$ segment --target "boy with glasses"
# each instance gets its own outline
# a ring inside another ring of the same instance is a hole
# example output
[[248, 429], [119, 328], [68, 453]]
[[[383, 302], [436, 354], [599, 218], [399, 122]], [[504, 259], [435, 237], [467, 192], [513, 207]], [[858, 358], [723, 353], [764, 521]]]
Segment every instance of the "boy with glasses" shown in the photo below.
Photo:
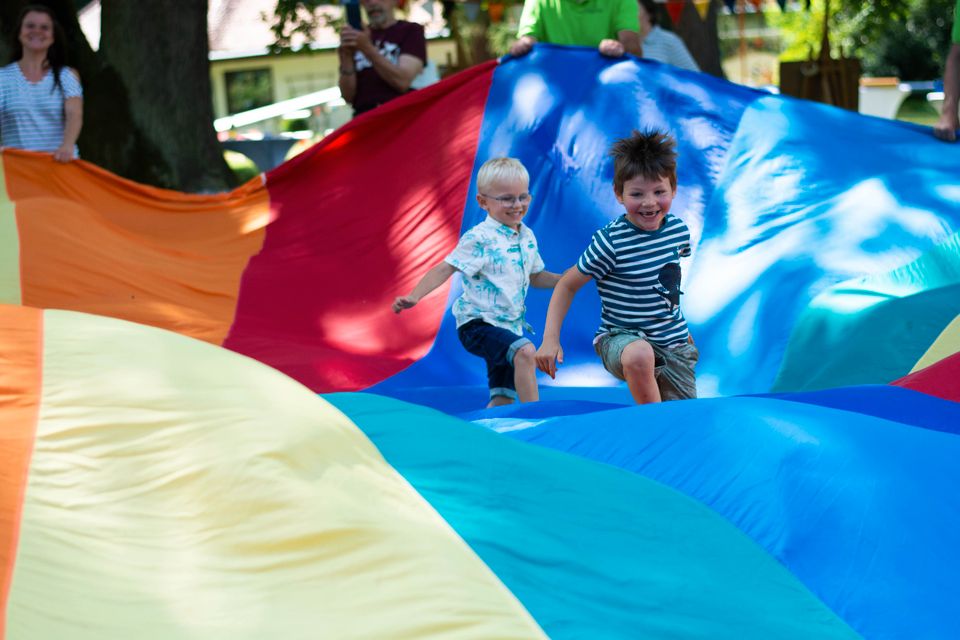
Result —
[[522, 223], [530, 203], [528, 172], [518, 160], [511, 158], [495, 158], [484, 163], [477, 175], [477, 202], [488, 214], [486, 219], [466, 232], [452, 253], [426, 273], [410, 294], [396, 298], [392, 306], [395, 314], [412, 307], [425, 296], [442, 285], [458, 270], [463, 273], [463, 294], [455, 301], [452, 310], [456, 319], [459, 339], [467, 351], [486, 360], [490, 395], [489, 407], [510, 404], [517, 398], [521, 402], [533, 402], [539, 399], [533, 344], [522, 332], [531, 328], [525, 319], [525, 298], [530, 285], [539, 288], [553, 288], [560, 278], [559, 274], [546, 271], [533, 232]]
[[668, 134], [655, 131], [645, 133], [635, 132], [632, 136], [616, 141], [611, 151], [614, 162], [614, 193], [626, 212], [596, 232], [575, 267], [568, 269], [556, 286], [549, 305], [542, 343], [536, 355], [537, 366], [553, 378], [563, 358], [559, 338], [562, 322], [577, 291], [591, 279], [595, 279], [601, 302], [601, 323], [594, 340], [594, 346], [606, 369], [617, 378], [625, 380], [633, 398], [638, 404], [696, 397], [694, 368], [699, 356], [679, 307], [680, 293], [680, 258], [690, 256], [690, 233], [684, 222], [669, 213], [677, 186], [675, 142]]

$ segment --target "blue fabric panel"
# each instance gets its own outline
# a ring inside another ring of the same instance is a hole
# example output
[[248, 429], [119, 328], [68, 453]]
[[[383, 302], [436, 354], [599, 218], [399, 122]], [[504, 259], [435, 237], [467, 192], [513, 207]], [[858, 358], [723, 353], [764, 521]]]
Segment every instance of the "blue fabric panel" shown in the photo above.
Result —
[[759, 397], [765, 397], [812, 404], [860, 413], [910, 425], [957, 434], [960, 434], [960, 404], [901, 387], [889, 385], [866, 385], [854, 387], [847, 387], [800, 393], [769, 394]]
[[[697, 369], [701, 396], [769, 392], [782, 364], [787, 344], [802, 313], [818, 294], [841, 282], [887, 272], [912, 262], [960, 229], [960, 146], [943, 144], [931, 135], [929, 128], [874, 118], [828, 106], [771, 95], [753, 102], [745, 111], [729, 153], [727, 165], [705, 216], [705, 224], [682, 304], [703, 355]], [[794, 348], [828, 362], [845, 354], [800, 344]], [[890, 372], [865, 369], [857, 384], [890, 382]], [[921, 273], [915, 282], [898, 293], [905, 297], [927, 288]], [[836, 307], [829, 311], [840, 316], [861, 310]], [[950, 304], [948, 295], [935, 301], [941, 307]], [[786, 385], [778, 391], [800, 390]]]
[[[538, 45], [530, 55], [520, 59], [506, 59], [495, 71], [481, 130], [470, 193], [476, 193], [476, 171], [489, 158], [506, 155], [519, 158], [530, 171], [533, 200], [525, 221], [534, 230], [548, 271], [561, 272], [574, 264], [595, 230], [624, 212], [612, 190], [613, 166], [607, 155], [612, 142], [636, 129], [665, 128], [677, 138], [679, 151], [678, 194], [671, 210], [688, 223], [694, 238], [699, 237], [704, 211], [722, 172], [730, 144], [745, 106], [765, 94], [706, 75], [634, 58], [612, 59], [601, 56], [595, 49]], [[432, 351], [405, 371], [369, 389], [374, 392], [408, 399], [418, 386], [485, 385], [484, 362], [464, 351], [457, 338], [452, 314], [446, 314]], [[600, 365], [591, 343], [600, 320], [599, 303], [594, 284], [588, 284], [578, 295], [564, 325], [563, 340], [567, 364], [562, 368], [560, 383], [575, 386], [610, 385], [616, 382]], [[533, 289], [528, 297], [527, 319], [538, 333], [532, 338], [538, 345], [551, 292]], [[472, 196], [467, 199], [462, 232], [480, 222], [485, 215]], [[484, 406], [485, 394], [462, 410]], [[454, 285], [448, 307], [459, 293], [459, 287]]]
[[[507, 431], [508, 436], [616, 466], [661, 482], [699, 500], [716, 510], [777, 558], [854, 629], [868, 638], [960, 638], [960, 620], [955, 613], [960, 597], [960, 549], [955, 540], [960, 527], [960, 436], [823, 406], [766, 398], [726, 398], [666, 403], [562, 418], [532, 428]], [[926, 413], [924, 420], [955, 419], [920, 395], [900, 396], [905, 412]]]

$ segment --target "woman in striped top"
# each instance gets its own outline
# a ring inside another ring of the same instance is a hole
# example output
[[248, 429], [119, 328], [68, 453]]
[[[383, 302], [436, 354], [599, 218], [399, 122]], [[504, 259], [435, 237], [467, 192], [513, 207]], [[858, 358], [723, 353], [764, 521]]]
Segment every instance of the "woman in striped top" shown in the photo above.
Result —
[[82, 90], [77, 72], [66, 65], [64, 33], [50, 9], [41, 5], [28, 5], [21, 11], [12, 47], [14, 62], [0, 69], [0, 146], [52, 153], [55, 160], [63, 163], [77, 157], [76, 143], [82, 126]]
[[568, 269], [557, 284], [549, 304], [542, 343], [536, 357], [538, 368], [554, 378], [562, 353], [559, 338], [562, 322], [577, 291], [593, 278], [596, 282], [601, 302], [601, 323], [594, 340], [594, 346], [606, 369], [627, 384], [632, 396], [638, 404], [697, 397], [694, 368], [699, 356], [679, 307], [680, 291], [680, 258], [690, 256], [690, 234], [684, 222], [668, 213], [676, 193], [676, 154], [674, 140], [664, 132], [635, 133], [615, 143], [611, 151], [614, 161], [614, 192], [626, 212], [596, 232], [574, 268]]

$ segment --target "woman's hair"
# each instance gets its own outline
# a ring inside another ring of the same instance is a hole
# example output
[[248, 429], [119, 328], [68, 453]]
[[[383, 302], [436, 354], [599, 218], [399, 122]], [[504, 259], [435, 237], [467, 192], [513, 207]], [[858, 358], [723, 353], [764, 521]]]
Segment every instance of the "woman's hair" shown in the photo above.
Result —
[[46, 14], [50, 17], [53, 27], [53, 42], [48, 50], [46, 61], [53, 74], [55, 89], [62, 89], [60, 75], [63, 68], [67, 66], [66, 45], [66, 37], [63, 29], [51, 8], [40, 4], [29, 4], [22, 9], [18, 17], [15, 30], [12, 38], [11, 59], [18, 62], [23, 56], [23, 49], [19, 37], [26, 14], [33, 12]]
[[651, 25], [656, 26], [658, 23], [658, 19], [657, 10], [653, 0], [639, 0], [639, 4], [643, 6], [647, 13], [650, 19]]

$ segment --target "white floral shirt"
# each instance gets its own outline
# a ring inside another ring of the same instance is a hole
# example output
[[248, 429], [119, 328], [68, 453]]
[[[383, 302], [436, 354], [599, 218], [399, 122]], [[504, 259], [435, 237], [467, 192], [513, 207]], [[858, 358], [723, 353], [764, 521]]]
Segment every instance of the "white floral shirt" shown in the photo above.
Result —
[[474, 319], [479, 319], [505, 329], [522, 336], [524, 328], [531, 328], [525, 321], [525, 301], [531, 275], [542, 271], [546, 268], [539, 253], [536, 239], [530, 228], [522, 224], [518, 232], [488, 216], [484, 221], [467, 231], [461, 238], [457, 246], [444, 261], [463, 273], [463, 293], [455, 302], [452, 308], [458, 327]]

